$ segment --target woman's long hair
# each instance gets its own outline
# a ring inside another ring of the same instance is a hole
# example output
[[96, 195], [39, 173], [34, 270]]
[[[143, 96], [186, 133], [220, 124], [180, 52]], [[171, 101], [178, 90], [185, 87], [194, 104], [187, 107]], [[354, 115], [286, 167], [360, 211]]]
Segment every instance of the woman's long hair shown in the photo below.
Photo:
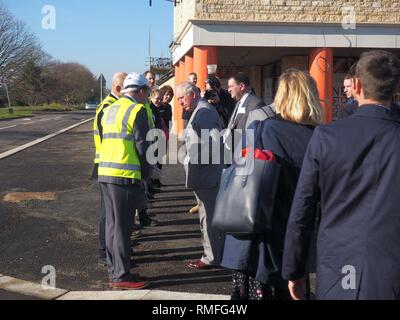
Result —
[[281, 75], [278, 90], [274, 102], [276, 112], [280, 114], [282, 118], [292, 122], [313, 125], [319, 125], [324, 123], [324, 114], [320, 102], [317, 86], [315, 81], [308, 72], [295, 69], [289, 69]]

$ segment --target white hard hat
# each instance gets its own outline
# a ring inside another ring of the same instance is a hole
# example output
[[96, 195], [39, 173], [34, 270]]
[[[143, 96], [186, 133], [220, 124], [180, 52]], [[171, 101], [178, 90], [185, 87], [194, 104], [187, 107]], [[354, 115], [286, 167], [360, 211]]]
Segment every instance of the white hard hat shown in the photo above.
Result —
[[148, 86], [148, 83], [146, 78], [141, 74], [134, 72], [130, 72], [132, 73], [129, 73], [124, 81], [124, 90], [122, 90], [122, 93], [130, 92], [136, 88], [141, 87]]

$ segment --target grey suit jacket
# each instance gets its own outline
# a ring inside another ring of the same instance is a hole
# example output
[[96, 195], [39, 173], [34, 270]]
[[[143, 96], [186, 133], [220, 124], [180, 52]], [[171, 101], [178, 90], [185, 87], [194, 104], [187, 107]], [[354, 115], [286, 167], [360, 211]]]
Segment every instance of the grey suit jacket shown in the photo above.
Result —
[[[194, 190], [209, 189], [219, 186], [220, 179], [223, 167], [223, 146], [221, 136], [222, 124], [218, 114], [214, 107], [207, 103], [205, 100], [201, 99], [199, 102], [188, 123], [185, 136], [186, 162], [185, 160], [186, 182], [186, 187]], [[207, 137], [202, 137], [202, 130], [210, 130], [211, 134]], [[213, 160], [219, 160], [212, 156], [219, 154], [220, 159], [217, 164], [213, 164]]]
[[275, 114], [274, 104], [273, 103], [271, 104], [258, 109], [256, 109], [250, 112], [247, 119], [245, 127], [246, 129], [255, 121], [263, 121], [268, 118], [275, 116], [276, 112]]

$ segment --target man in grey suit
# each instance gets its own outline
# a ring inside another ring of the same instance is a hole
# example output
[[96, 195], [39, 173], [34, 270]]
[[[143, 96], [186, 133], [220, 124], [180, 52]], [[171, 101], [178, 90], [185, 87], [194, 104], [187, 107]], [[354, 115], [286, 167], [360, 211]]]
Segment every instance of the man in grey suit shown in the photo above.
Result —
[[222, 145], [220, 137], [220, 132], [223, 128], [218, 114], [214, 107], [205, 100], [200, 98], [200, 94], [195, 85], [189, 82], [184, 82], [179, 84], [176, 91], [179, 104], [183, 107], [185, 111], [192, 112], [185, 134], [185, 157], [186, 187], [194, 190], [197, 199], [199, 204], [199, 214], [202, 244], [204, 249], [203, 255], [200, 260], [189, 263], [188, 267], [196, 269], [207, 269], [220, 264], [221, 257], [224, 243], [224, 238], [221, 232], [211, 227], [211, 222], [223, 167], [222, 159]]
[[[224, 141], [225, 147], [233, 153], [240, 142], [244, 132], [250, 112], [261, 108], [266, 105], [259, 97], [257, 97], [252, 89], [248, 76], [243, 73], [238, 73], [230, 78], [228, 82], [228, 90], [234, 100], [236, 100], [236, 106], [232, 114], [224, 135]], [[225, 160], [229, 162], [229, 159]]]

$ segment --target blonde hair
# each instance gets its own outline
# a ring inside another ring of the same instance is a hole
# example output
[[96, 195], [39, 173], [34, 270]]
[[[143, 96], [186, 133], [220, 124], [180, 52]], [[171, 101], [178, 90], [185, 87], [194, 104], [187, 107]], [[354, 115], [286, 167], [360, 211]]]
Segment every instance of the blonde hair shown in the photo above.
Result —
[[317, 86], [315, 81], [308, 72], [295, 69], [289, 69], [281, 75], [278, 90], [274, 102], [275, 111], [280, 114], [283, 119], [297, 123], [314, 125], [318, 125], [324, 123], [324, 114], [320, 102]]
[[160, 89], [156, 88], [158, 89], [153, 89], [150, 94], [150, 99], [152, 99], [158, 95], [162, 93]]

